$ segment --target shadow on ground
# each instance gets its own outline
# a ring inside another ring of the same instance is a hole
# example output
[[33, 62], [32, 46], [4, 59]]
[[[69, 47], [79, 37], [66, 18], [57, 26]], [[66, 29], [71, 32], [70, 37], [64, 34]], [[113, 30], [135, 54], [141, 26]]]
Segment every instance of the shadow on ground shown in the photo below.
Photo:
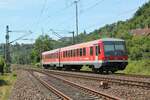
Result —
[[8, 85], [8, 81], [2, 80], [0, 80], [0, 86], [7, 85]]

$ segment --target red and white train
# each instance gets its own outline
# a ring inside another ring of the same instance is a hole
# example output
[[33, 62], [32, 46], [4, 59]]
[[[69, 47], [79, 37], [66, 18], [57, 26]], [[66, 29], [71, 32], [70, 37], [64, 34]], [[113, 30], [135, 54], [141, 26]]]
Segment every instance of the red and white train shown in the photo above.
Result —
[[128, 63], [128, 58], [126, 50], [125, 41], [121, 39], [111, 38], [103, 38], [105, 39], [100, 39], [88, 42], [77, 44], [61, 48], [55, 49], [56, 50], [47, 51], [42, 53], [42, 64], [44, 68], [50, 68], [59, 69], [63, 68], [67, 70], [76, 69], [76, 70], [80, 70], [83, 65], [87, 65], [93, 69], [93, 71], [100, 72], [107, 72], [109, 71], [114, 72], [118, 70], [124, 70]]

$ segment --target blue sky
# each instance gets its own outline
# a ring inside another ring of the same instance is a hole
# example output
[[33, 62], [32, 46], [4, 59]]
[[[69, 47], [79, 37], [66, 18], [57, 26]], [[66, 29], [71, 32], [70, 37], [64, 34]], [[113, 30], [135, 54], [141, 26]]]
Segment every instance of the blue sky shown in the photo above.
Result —
[[[6, 25], [9, 25], [10, 29], [10, 30], [15, 31], [27, 31], [31, 30], [33, 33], [27, 37], [25, 38], [30, 39], [36, 39], [40, 34], [41, 36], [42, 30], [44, 33], [48, 33], [51, 38], [58, 39], [57, 37], [50, 32], [49, 31], [50, 29], [59, 30], [64, 30], [71, 31], [75, 30], [75, 6], [73, 3], [74, 0], [22, 0], [0, 0], [0, 43], [5, 43]], [[93, 30], [103, 26], [106, 24], [110, 24], [114, 22], [116, 22], [120, 20], [125, 20], [131, 18], [138, 8], [148, 1], [149, 0], [80, 0], [79, 5], [79, 32], [83, 32], [85, 30], [88, 32], [94, 31]], [[21, 32], [14, 33], [16, 32], [12, 32], [11, 34], [10, 32], [10, 41], [11, 41], [25, 34], [24, 32], [20, 33]], [[72, 35], [64, 31], [58, 31], [58, 33], [62, 36], [70, 36]], [[26, 41], [21, 40], [16, 42], [25, 43], [30, 43], [35, 41]]]

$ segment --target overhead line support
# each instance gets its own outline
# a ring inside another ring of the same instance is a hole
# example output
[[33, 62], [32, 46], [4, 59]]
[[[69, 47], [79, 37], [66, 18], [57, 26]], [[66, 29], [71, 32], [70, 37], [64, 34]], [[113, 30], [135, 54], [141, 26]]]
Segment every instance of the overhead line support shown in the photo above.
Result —
[[76, 30], [77, 40], [76, 40], [78, 43], [78, 32], [79, 28], [78, 21], [78, 4], [79, 0], [75, 1], [74, 2], [76, 6]]

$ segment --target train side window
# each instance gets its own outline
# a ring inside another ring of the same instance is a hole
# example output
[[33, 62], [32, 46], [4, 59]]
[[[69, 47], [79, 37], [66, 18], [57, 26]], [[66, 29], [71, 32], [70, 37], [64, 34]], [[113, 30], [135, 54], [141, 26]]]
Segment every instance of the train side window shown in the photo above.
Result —
[[73, 57], [75, 57], [75, 48], [73, 51]]
[[68, 55], [70, 58], [70, 49], [68, 52], [69, 55]]
[[99, 54], [101, 53], [100, 46], [98, 46], [98, 50]]
[[51, 54], [51, 58], [53, 59], [53, 54]]
[[69, 56], [69, 51], [65, 51], [68, 53], [66, 53], [68, 58]]
[[79, 56], [79, 51], [81, 50], [77, 49], [77, 56]]
[[50, 53], [50, 58], [52, 58], [52, 55]]
[[76, 58], [78, 55], [78, 49], [76, 49]]
[[92, 57], [93, 53], [93, 47], [90, 47], [90, 54]]
[[68, 56], [67, 55], [67, 51], [65, 51], [66, 59]]
[[71, 49], [71, 58], [73, 54], [72, 50]]
[[67, 57], [69, 57], [69, 51], [67, 51]]
[[96, 46], [95, 51], [96, 49], [96, 55], [99, 55], [100, 53], [100, 46]]
[[50, 53], [47, 58], [49, 58], [50, 60], [51, 56]]
[[80, 48], [80, 56], [82, 56], [82, 48]]
[[86, 48], [83, 48], [83, 56], [86, 56]]
[[58, 52], [57, 54], [57, 58], [59, 58]]
[[63, 58], [65, 58], [65, 51], [63, 51]]

